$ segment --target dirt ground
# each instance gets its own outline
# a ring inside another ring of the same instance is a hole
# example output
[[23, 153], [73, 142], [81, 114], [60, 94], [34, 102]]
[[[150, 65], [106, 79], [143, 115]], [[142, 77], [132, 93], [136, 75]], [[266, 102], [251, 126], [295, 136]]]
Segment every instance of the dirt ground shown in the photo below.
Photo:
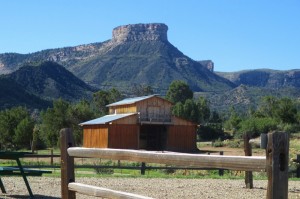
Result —
[[[263, 180], [254, 180], [254, 189], [246, 189], [245, 184], [243, 180], [215, 179], [176, 179], [140, 178], [76, 178], [76, 182], [108, 188], [142, 195], [155, 198], [166, 199], [208, 199], [206, 198], [213, 199], [257, 199], [266, 197], [267, 181]], [[29, 177], [28, 179], [36, 199], [56, 199], [61, 198], [60, 178], [46, 177]], [[24, 182], [21, 177], [3, 177], [2, 179], [8, 194], [0, 194], [0, 198], [6, 199], [17, 198], [29, 198]], [[289, 199], [300, 199], [300, 181], [289, 181]], [[77, 199], [91, 199], [96, 197], [90, 197], [80, 194], [76, 194]]]

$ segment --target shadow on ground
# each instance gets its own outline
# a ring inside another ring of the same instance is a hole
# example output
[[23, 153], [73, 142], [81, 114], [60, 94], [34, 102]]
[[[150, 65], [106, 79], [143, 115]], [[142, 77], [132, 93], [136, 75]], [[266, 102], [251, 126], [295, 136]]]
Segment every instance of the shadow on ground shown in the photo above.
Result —
[[[26, 195], [4, 195], [4, 198], [7, 199], [5, 198], [10, 199], [8, 198], [14, 199], [12, 198], [17, 199], [30, 199], [30, 196]], [[34, 194], [34, 199], [61, 199], [60, 197], [56, 197], [41, 195], [36, 194], [35, 196]], [[1, 199], [3, 197], [1, 196], [0, 196]]]

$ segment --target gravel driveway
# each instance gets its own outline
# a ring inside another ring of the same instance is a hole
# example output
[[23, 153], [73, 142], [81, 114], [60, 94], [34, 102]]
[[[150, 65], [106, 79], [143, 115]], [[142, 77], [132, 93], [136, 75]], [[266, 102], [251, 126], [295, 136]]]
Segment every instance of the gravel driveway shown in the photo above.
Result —
[[[261, 180], [254, 180], [254, 189], [246, 189], [245, 187], [244, 180], [232, 180], [210, 179], [178, 179], [138, 178], [76, 178], [76, 182], [79, 182], [91, 185], [99, 186], [116, 190], [130, 192], [155, 198], [168, 199], [182, 199], [186, 198], [191, 199], [211, 199], [215, 198], [230, 199], [257, 199], [266, 197], [266, 193], [267, 181]], [[60, 187], [60, 178], [46, 177], [28, 177], [32, 190], [36, 198], [53, 199], [61, 198]], [[28, 198], [28, 193], [22, 178], [18, 177], [1, 177], [7, 191], [7, 194], [0, 193], [0, 198]], [[289, 181], [289, 198], [300, 198], [300, 181]], [[77, 199], [87, 199], [96, 198], [77, 194]]]

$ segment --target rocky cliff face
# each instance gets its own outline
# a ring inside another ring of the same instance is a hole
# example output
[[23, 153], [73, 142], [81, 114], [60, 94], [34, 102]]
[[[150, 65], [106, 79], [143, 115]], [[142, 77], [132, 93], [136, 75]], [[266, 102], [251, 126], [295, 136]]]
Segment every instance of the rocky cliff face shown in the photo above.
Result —
[[160, 23], [151, 23], [149, 24], [137, 24], [120, 26], [113, 29], [113, 35], [112, 42], [118, 42], [116, 43], [131, 41], [156, 41], [158, 40], [163, 41], [167, 41], [167, 36], [168, 26], [164, 24]]
[[237, 85], [243, 85], [268, 88], [277, 89], [285, 87], [293, 87], [300, 88], [300, 70], [297, 70], [281, 71], [264, 69], [260, 69], [258, 70], [251, 70], [236, 72], [229, 72], [227, 73], [217, 72], [217, 74], [231, 81]]

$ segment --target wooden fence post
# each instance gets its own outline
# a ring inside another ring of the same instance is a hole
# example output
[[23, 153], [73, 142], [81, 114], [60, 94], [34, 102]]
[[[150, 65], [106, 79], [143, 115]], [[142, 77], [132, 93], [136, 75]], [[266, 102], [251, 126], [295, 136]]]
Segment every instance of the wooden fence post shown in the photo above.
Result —
[[[250, 143], [249, 142], [249, 141], [251, 137], [252, 136], [248, 133], [245, 133], [244, 136], [244, 148], [245, 156], [252, 156], [252, 148]], [[253, 176], [252, 171], [245, 171], [245, 180], [246, 188], [252, 189], [253, 187]]]
[[63, 128], [65, 129], [61, 129], [60, 134], [61, 144], [60, 142], [61, 152], [61, 193], [62, 199], [76, 199], [76, 197], [75, 192], [71, 191], [70, 192], [67, 185], [71, 182], [75, 182], [74, 165], [74, 157], [70, 157], [68, 154], [67, 149], [74, 146], [73, 135], [73, 131], [69, 128]]
[[51, 166], [53, 166], [53, 157], [54, 153], [53, 152], [53, 148], [51, 148], [50, 151], [51, 156], [50, 161]]
[[268, 144], [266, 152], [266, 167], [268, 178], [267, 199], [288, 199], [288, 172], [289, 150], [289, 137], [288, 133], [282, 132], [273, 132], [268, 134]]
[[[219, 169], [219, 176], [223, 176], [224, 174], [224, 169]], [[219, 152], [220, 155], [224, 155], [224, 152], [222, 151]]]
[[[300, 178], [300, 165], [298, 165], [296, 172], [296, 177], [299, 178]], [[297, 156], [296, 163], [300, 164], [300, 154], [297, 154]]]
[[145, 175], [146, 166], [145, 162], [142, 162], [141, 165], [141, 175]]

